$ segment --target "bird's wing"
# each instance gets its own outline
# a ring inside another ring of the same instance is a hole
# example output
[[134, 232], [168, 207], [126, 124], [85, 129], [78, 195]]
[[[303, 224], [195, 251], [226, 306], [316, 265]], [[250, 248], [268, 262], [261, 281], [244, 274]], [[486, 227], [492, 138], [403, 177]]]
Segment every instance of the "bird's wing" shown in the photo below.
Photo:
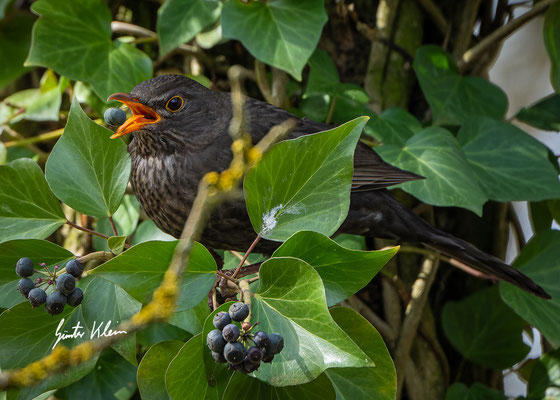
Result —
[[[381, 189], [409, 181], [425, 178], [412, 172], [402, 170], [385, 162], [373, 149], [364, 143], [359, 142], [354, 155], [354, 172], [352, 180], [352, 191], [361, 191]], [[252, 136], [257, 142], [273, 126], [291, 118], [296, 119], [299, 123], [289, 137], [293, 138], [326, 130], [333, 129], [332, 125], [317, 122], [304, 118], [300, 119], [287, 111], [274, 106], [251, 98], [246, 98], [246, 111], [250, 117], [250, 128]]]
[[[354, 173], [352, 179], [352, 191], [360, 191], [380, 189], [406, 182], [425, 178], [414, 173], [400, 169], [387, 163], [369, 146], [363, 142], [359, 142], [354, 155]], [[309, 130], [315, 132], [331, 129], [334, 127], [329, 125], [312, 121], [306, 118], [301, 119], [303, 126]]]
[[372, 149], [364, 143], [359, 142], [354, 155], [354, 173], [352, 179], [352, 191], [359, 191], [380, 189], [406, 182], [415, 180], [424, 179], [424, 177], [411, 172], [400, 169], [387, 163]]

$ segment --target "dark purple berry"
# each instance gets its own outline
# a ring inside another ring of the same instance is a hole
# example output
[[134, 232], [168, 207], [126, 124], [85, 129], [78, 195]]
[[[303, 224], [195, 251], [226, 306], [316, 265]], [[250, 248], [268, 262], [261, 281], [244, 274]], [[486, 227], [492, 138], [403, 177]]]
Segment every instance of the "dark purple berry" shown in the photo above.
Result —
[[240, 335], [240, 331], [238, 327], [234, 324], [228, 324], [223, 328], [222, 332], [223, 338], [227, 341], [231, 343], [236, 342]]
[[47, 294], [46, 293], [43, 289], [39, 288], [34, 288], [29, 292], [28, 297], [29, 300], [32, 306], [33, 307], [37, 307], [45, 303], [47, 298]]
[[217, 329], [222, 330], [227, 325], [231, 323], [231, 319], [230, 315], [226, 312], [221, 311], [214, 315], [213, 320], [213, 324]]
[[234, 370], [244, 374], [246, 374], [245, 368], [243, 363], [235, 364], [228, 363], [228, 369], [230, 370]]
[[239, 322], [243, 321], [249, 314], [249, 307], [245, 304], [241, 302], [237, 302], [230, 306], [229, 311], [229, 315], [231, 316], [232, 320]]
[[47, 296], [45, 308], [48, 313], [52, 315], [56, 315], [62, 313], [62, 312], [67, 301], [66, 296], [56, 291]]
[[255, 363], [251, 362], [250, 360], [246, 358], [243, 363], [244, 368], [246, 372], [247, 373], [251, 373], [257, 370], [260, 366], [260, 361]]
[[75, 278], [71, 275], [67, 273], [65, 273], [56, 278], [56, 287], [59, 292], [65, 295], [67, 295], [73, 292], [75, 288], [75, 282], [76, 284]]
[[36, 282], [38, 283], [42, 283], [43, 282], [42, 278], [38, 277], [40, 278], [37, 278]]
[[247, 358], [250, 362], [254, 363], [258, 363], [262, 360], [263, 354], [262, 350], [255, 346], [253, 346], [248, 349], [247, 354]]
[[263, 354], [262, 362], [266, 363], [270, 363], [272, 362], [274, 358], [274, 354], [268, 350], [264, 349]]
[[255, 345], [262, 349], [270, 345], [270, 341], [269, 337], [267, 333], [262, 331], [259, 331], [254, 334], [253, 339]]
[[83, 292], [80, 288], [76, 288], [68, 295], [67, 296], [67, 304], [73, 307], [75, 307], [82, 303], [83, 297]]
[[35, 286], [33, 282], [28, 278], [23, 278], [19, 280], [17, 288], [23, 296], [27, 298], [30, 291], [35, 288]]
[[217, 329], [210, 331], [207, 336], [207, 345], [213, 352], [222, 353], [227, 342], [226, 341], [223, 337], [221, 331]]
[[214, 360], [218, 363], [227, 363], [227, 361], [224, 356], [223, 353], [224, 352], [216, 352], [212, 351], [212, 356]]
[[284, 342], [283, 337], [276, 333], [270, 333], [269, 335], [270, 343], [268, 347], [267, 345], [267, 349], [271, 351], [273, 354], [277, 354], [281, 352], [284, 347]]
[[244, 359], [246, 354], [246, 350], [244, 346], [238, 342], [233, 343], [226, 343], [223, 354], [227, 361], [232, 364], [240, 364]]
[[80, 278], [84, 270], [83, 265], [76, 259], [71, 259], [66, 265], [66, 272], [75, 277], [76, 278]]
[[104, 116], [105, 123], [108, 125], [115, 126], [119, 126], [123, 124], [126, 120], [126, 113], [122, 110], [120, 108], [112, 107], [114, 108], [109, 108], [105, 111]]
[[32, 261], [28, 258], [24, 257], [18, 260], [16, 264], [15, 270], [17, 275], [21, 277], [28, 277], [33, 275], [34, 271], [34, 265]]

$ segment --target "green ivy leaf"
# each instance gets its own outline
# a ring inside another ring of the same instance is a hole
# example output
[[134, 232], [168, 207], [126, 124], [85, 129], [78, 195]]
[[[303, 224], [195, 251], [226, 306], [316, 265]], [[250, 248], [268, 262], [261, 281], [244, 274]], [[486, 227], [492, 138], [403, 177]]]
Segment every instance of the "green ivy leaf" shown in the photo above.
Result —
[[[154, 290], [159, 286], [174, 254], [178, 241], [166, 242], [151, 241], [139, 244], [91, 271], [89, 274], [105, 279], [121, 287], [133, 297], [144, 304], [150, 301]], [[183, 277], [180, 296], [177, 302], [176, 311], [184, 311], [196, 306], [206, 297], [214, 282], [217, 267], [214, 259], [207, 249], [199, 243], [195, 243], [191, 252], [186, 272]]]
[[113, 254], [121, 254], [124, 249], [124, 247], [126, 243], [127, 236], [113, 236], [108, 239], [107, 240], [107, 244]]
[[274, 386], [284, 386], [304, 384], [316, 378], [327, 368], [344, 367], [374, 367], [374, 362], [335, 322], [328, 312], [323, 284], [319, 275], [313, 268], [303, 261], [295, 258], [274, 258], [264, 262], [260, 269], [260, 283], [258, 291], [254, 295], [252, 309], [252, 320], [260, 322], [259, 329], [268, 332], [277, 332], [284, 338], [285, 347], [281, 353], [276, 355], [273, 363], [261, 365], [256, 377]]
[[[118, 40], [111, 41], [111, 13], [106, 4], [101, 0], [68, 1], [64, 0], [40, 0], [33, 3], [31, 10], [41, 16], [34, 25], [31, 49], [25, 65], [37, 65], [51, 68], [72, 80], [79, 80], [90, 83], [98, 95], [104, 99], [114, 92], [121, 91], [128, 92], [138, 83], [152, 77], [152, 63], [147, 55], [128, 44], [123, 43]], [[87, 23], [83, 22], [87, 17]]]
[[330, 307], [346, 299], [364, 287], [379, 271], [392, 256], [398, 251], [398, 247], [385, 250], [373, 251], [361, 251], [346, 249], [324, 235], [314, 232], [301, 231], [293, 235], [274, 252], [273, 257], [296, 257], [314, 267], [321, 277], [325, 288], [327, 304]]
[[57, 229], [64, 224], [66, 220], [59, 203], [51, 191], [39, 166], [33, 161], [29, 159], [19, 159], [0, 167], [0, 205], [0, 242], [16, 239], [46, 238]]
[[481, 290], [458, 302], [449, 302], [445, 304], [442, 314], [442, 323], [445, 334], [452, 344], [463, 356], [476, 363], [495, 369], [505, 369], [522, 360], [530, 350], [528, 346], [523, 343], [522, 332], [526, 322], [518, 316], [500, 299], [497, 286]]
[[469, 388], [462, 383], [455, 383], [449, 387], [446, 393], [445, 400], [507, 400], [507, 397], [503, 393], [485, 386], [479, 383], [475, 383]]
[[544, 201], [530, 203], [530, 218], [534, 232], [547, 231], [551, 228], [553, 220], [560, 222], [560, 199], [552, 199]]
[[165, 55], [178, 46], [191, 40], [200, 32], [218, 19], [221, 13], [221, 2], [217, 0], [169, 0], [162, 5], [158, 10], [157, 29], [160, 45], [160, 54]]
[[[4, 311], [0, 316], [0, 354], [0, 368], [5, 369], [19, 368], [39, 359], [50, 353], [57, 340], [56, 332], [67, 334], [74, 331], [73, 327], [79, 322], [81, 327], [79, 331], [84, 333], [83, 337], [61, 340], [60, 344], [69, 347], [73, 347], [89, 339], [90, 332], [81, 319], [81, 307], [75, 308], [67, 306], [61, 314], [54, 316], [47, 313], [43, 307], [32, 308], [30, 304], [26, 302], [14, 306]], [[90, 368], [95, 364], [96, 356], [93, 356], [93, 363]], [[63, 319], [62, 325], [57, 329]]]
[[170, 399], [165, 386], [165, 376], [168, 366], [184, 344], [183, 342], [177, 341], [164, 341], [153, 345], [145, 354], [138, 367], [137, 377], [140, 394], [143, 400], [166, 400]]
[[552, 4], [546, 12], [544, 18], [543, 31], [544, 43], [551, 62], [550, 80], [556, 92], [560, 91], [560, 4]]
[[133, 245], [144, 242], [149, 241], [170, 241], [177, 240], [172, 236], [165, 233], [158, 228], [152, 220], [146, 220], [140, 223], [133, 237], [132, 242]]
[[[31, 15], [18, 13], [4, 19], [0, 15], [0, 58], [2, 61], [0, 64], [0, 89], [17, 78], [28, 70], [23, 64], [31, 43], [31, 29], [34, 19]], [[0, 13], [3, 11], [0, 6]]]
[[[58, 389], [69, 385], [79, 380], [88, 374], [94, 368], [99, 356], [96, 353], [92, 358], [77, 366], [69, 368], [62, 374], [56, 374], [49, 377], [33, 386], [20, 389], [13, 389], [8, 391], [6, 398], [9, 400], [26, 400], [31, 399], [38, 400], [42, 399], [45, 400]], [[51, 337], [54, 338], [54, 334], [57, 326], [49, 325], [48, 321], [52, 323], [53, 317], [59, 322], [60, 318], [54, 317], [46, 313], [43, 307], [40, 307], [35, 310], [47, 318], [38, 318], [34, 315], [30, 316], [27, 310], [16, 310], [24, 315], [22, 316], [28, 319], [32, 323], [23, 325], [30, 330], [34, 330], [39, 334], [32, 336], [26, 336], [25, 338], [30, 341], [26, 343], [23, 352], [30, 353], [30, 348], [39, 353], [41, 357], [50, 352], [50, 346], [46, 353], [43, 353], [44, 349], [43, 342]], [[68, 334], [73, 332], [72, 327], [77, 325], [81, 318], [80, 312], [77, 310], [66, 317], [67, 320], [61, 328], [61, 332]], [[79, 343], [89, 339], [89, 333], [86, 329], [80, 331], [84, 333], [83, 339], [79, 341], [68, 339], [61, 342], [66, 346], [74, 346]], [[42, 329], [37, 329], [38, 325]], [[45, 332], [50, 332], [46, 336]], [[4, 321], [0, 321], [0, 326], [3, 322]], [[50, 343], [51, 348], [53, 343]]]
[[137, 344], [142, 348], [146, 349], [159, 342], [172, 340], [184, 342], [190, 339], [193, 335], [186, 331], [174, 325], [164, 322], [156, 322], [149, 325], [137, 333]]
[[316, 95], [327, 95], [334, 96], [340, 93], [340, 80], [338, 72], [334, 63], [326, 51], [317, 48], [309, 60], [310, 70], [306, 89], [303, 95], [303, 99]]
[[118, 209], [124, 194], [130, 173], [131, 163], [124, 141], [118, 140], [111, 140], [109, 130], [95, 123], [84, 112], [75, 98], [71, 106], [68, 121], [63, 134], [53, 149], [47, 161], [46, 168], [46, 178], [53, 192], [64, 202], [78, 211], [88, 215], [100, 217], [112, 215]]
[[[13, 123], [18, 122], [24, 119], [38, 121], [58, 121], [62, 95], [63, 87], [59, 86], [44, 92], [40, 88], [32, 89], [28, 89], [17, 92], [5, 99], [6, 103], [10, 104], [4, 118], [0, 123]], [[25, 109], [24, 113], [19, 113], [21, 109]]]
[[95, 368], [87, 375], [75, 383], [56, 392], [55, 399], [68, 400], [76, 399], [85, 400], [130, 399], [136, 390], [136, 368], [117, 353], [110, 349], [103, 351], [97, 362]]
[[174, 313], [169, 321], [169, 323], [186, 331], [193, 335], [200, 333], [202, 331], [203, 325], [210, 312], [207, 298], [203, 298], [199, 305], [190, 309]]
[[527, 391], [528, 392], [527, 397], [528, 400], [535, 400], [556, 399], [560, 397], [560, 350], [555, 350], [540, 357], [533, 368], [529, 379]]
[[560, 184], [557, 171], [548, 159], [548, 149], [543, 144], [520, 129], [510, 124], [483, 117], [477, 117], [466, 120], [459, 132], [457, 138], [473, 171], [478, 175], [478, 180], [487, 197], [493, 200], [504, 202], [519, 200], [537, 201], [556, 197], [560, 197]]
[[422, 130], [422, 126], [418, 120], [404, 109], [396, 108], [391, 108], [384, 111], [381, 115], [372, 117], [369, 123], [370, 134], [382, 142], [386, 145], [395, 145], [404, 147], [407, 141], [414, 136], [414, 134]]
[[252, 55], [262, 61], [287, 72], [297, 80], [301, 80], [301, 73], [305, 65], [315, 49], [319, 40], [323, 26], [327, 20], [323, 0], [308, 0], [304, 2], [297, 0], [270, 0], [266, 2], [252, 1], [247, 3], [240, 0], [232, 0], [224, 4], [222, 16], [223, 37], [240, 40]]
[[230, 372], [227, 371], [223, 364], [218, 364], [214, 362], [215, 367], [221, 369], [223, 374], [214, 386], [210, 386], [206, 378], [205, 369], [202, 367], [203, 363], [203, 352], [209, 352], [208, 348], [201, 343], [201, 335], [199, 334], [190, 339], [180, 350], [168, 366], [165, 376], [165, 384], [169, 395], [171, 399], [192, 400], [197, 400], [201, 399], [212, 400], [218, 400], [222, 398], [222, 394], [229, 379]]
[[281, 241], [285, 240], [297, 231], [304, 230], [316, 231], [331, 236], [346, 218], [349, 209], [351, 180], [353, 168], [353, 153], [362, 130], [368, 117], [361, 117], [328, 131], [278, 143], [263, 159], [258, 165], [247, 173], [244, 183], [245, 198], [249, 215], [255, 231], [267, 239]]
[[[99, 337], [104, 331], [106, 327], [114, 330], [118, 324], [128, 319], [141, 309], [141, 304], [133, 298], [121, 288], [110, 282], [103, 279], [95, 278], [89, 278], [89, 282], [85, 283], [84, 296], [81, 306], [85, 325], [94, 335], [94, 337]], [[130, 363], [136, 366], [136, 338], [134, 333], [127, 337], [113, 344], [112, 347]]]
[[457, 206], [466, 208], [480, 215], [482, 214], [482, 205], [486, 202], [487, 197], [480, 187], [476, 176], [471, 169], [455, 137], [445, 129], [438, 127], [429, 127], [418, 132], [408, 139], [403, 145], [389, 144], [376, 147], [376, 151], [387, 162], [405, 170], [412, 171], [427, 178], [399, 185], [402, 189], [427, 203], [440, 206]]
[[421, 88], [432, 110], [434, 124], [443, 125], [459, 125], [467, 119], [473, 116], [486, 116], [498, 119], [503, 118], [507, 108], [507, 97], [500, 88], [481, 78], [472, 76], [461, 76], [451, 57], [438, 46], [422, 46], [416, 52], [413, 67], [418, 79]]
[[527, 124], [542, 130], [553, 131], [560, 131], [560, 117], [559, 113], [560, 107], [560, 95], [556, 94], [551, 94], [527, 108], [522, 108], [516, 116], [517, 119]]
[[[72, 253], [64, 248], [45, 240], [30, 239], [26, 240], [14, 240], [5, 242], [0, 244], [0, 308], [9, 308], [19, 303], [28, 301], [15, 290], [20, 277], [15, 274], [15, 263], [22, 257], [28, 257], [34, 262], [36, 270], [43, 270], [38, 263], [45, 263], [52, 272], [54, 265], [61, 265], [74, 257]], [[39, 277], [45, 278], [45, 275], [35, 273], [30, 279], [34, 281]]]
[[262, 400], [306, 399], [307, 400], [320, 400], [335, 399], [335, 392], [332, 385], [326, 377], [325, 374], [321, 374], [318, 378], [308, 383], [302, 385], [279, 387], [275, 387], [259, 380], [243, 374], [236, 373], [231, 378], [223, 395], [222, 400], [255, 400], [255, 398]]
[[391, 357], [381, 336], [372, 325], [354, 310], [344, 307], [334, 307], [330, 312], [335, 321], [348, 335], [375, 363], [375, 367], [351, 368], [330, 368], [324, 372], [332, 383], [336, 392], [338, 400], [370, 399], [381, 400], [393, 400], [396, 396], [396, 372]]
[[554, 230], [537, 233], [524, 248], [513, 265], [533, 280], [552, 296], [551, 300], [541, 299], [507, 283], [500, 283], [500, 293], [504, 301], [518, 314], [528, 322], [533, 325], [556, 347], [560, 346], [560, 287], [558, 283], [558, 276], [560, 272], [560, 265], [558, 261], [560, 257], [560, 231]]

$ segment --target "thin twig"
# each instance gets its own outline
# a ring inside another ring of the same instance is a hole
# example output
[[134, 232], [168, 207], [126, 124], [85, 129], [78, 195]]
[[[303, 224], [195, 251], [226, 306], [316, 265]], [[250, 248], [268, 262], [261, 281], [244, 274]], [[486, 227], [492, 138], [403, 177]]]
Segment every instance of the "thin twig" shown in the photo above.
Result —
[[438, 6], [438, 5], [433, 2], [433, 0], [417, 0], [420, 5], [421, 5], [443, 35], [447, 34], [449, 27], [444, 15]]
[[405, 316], [401, 327], [394, 360], [397, 373], [397, 400], [401, 395], [406, 371], [406, 367], [410, 358], [410, 350], [418, 329], [422, 314], [427, 301], [429, 292], [437, 271], [439, 264], [439, 258], [428, 257], [424, 260], [419, 274], [412, 287], [411, 295], [411, 299], [405, 311]]
[[237, 280], [224, 273], [220, 271], [216, 271], [216, 274], [221, 277], [237, 285]]
[[75, 223], [67, 219], [66, 223], [74, 228], [88, 233], [92, 235], [100, 237], [105, 239], [109, 239], [109, 236], [82, 226], [78, 225]]
[[325, 122], [326, 124], [330, 124], [332, 120], [333, 115], [336, 107], [338, 97], [336, 96], [334, 96], [330, 101], [328, 113]]
[[[22, 135], [13, 129], [9, 125], [5, 125], [3, 128], [8, 134], [17, 139], [13, 142], [22, 142], [28, 140]], [[26, 143], [25, 146], [38, 155], [40, 159], [44, 161], [48, 158], [48, 154], [43, 151], [36, 146], [31, 143]], [[7, 144], [12, 142], [3, 143], [5, 147], [11, 147]]]
[[356, 295], [353, 295], [344, 302], [342, 303], [349, 306], [357, 311], [369, 321], [380, 333], [384, 337], [385, 341], [389, 343], [391, 348], [397, 338], [397, 336], [391, 326], [380, 317], [362, 300]]
[[509, 218], [514, 228], [519, 248], [518, 250], [521, 251], [527, 243], [525, 235], [522, 227], [517, 213], [514, 208], [512, 203], [509, 203], [508, 210]]
[[[229, 250], [229, 252], [239, 260], [243, 260], [243, 256], [242, 254], [238, 252], [233, 250]], [[245, 265], [250, 265], [250, 263], [249, 261], [245, 259]]]
[[267, 102], [272, 103], [272, 94], [267, 76], [266, 75], [266, 69], [265, 64], [255, 58], [254, 67], [256, 81], [260, 91], [264, 98]]
[[552, 4], [559, 0], [542, 0], [534, 5], [529, 11], [517, 18], [512, 20], [494, 31], [483, 39], [473, 47], [464, 53], [458, 63], [459, 70], [462, 72], [466, 71], [476, 60], [490, 48], [503, 40], [512, 33], [535, 17], [542, 13]]
[[96, 251], [98, 252], [93, 252], [77, 258], [81, 263], [86, 263], [90, 261], [95, 260], [107, 261], [111, 259], [115, 256], [113, 253], [104, 251]]
[[112, 217], [113, 216], [109, 216], [108, 218], [112, 229], [115, 236], [118, 236], [118, 234], [116, 226], [114, 221]]
[[247, 259], [261, 238], [261, 234], [258, 234], [254, 241], [252, 243], [247, 251], [244, 255], [234, 272], [232, 276], [234, 278], [236, 278], [239, 273], [240, 270]]

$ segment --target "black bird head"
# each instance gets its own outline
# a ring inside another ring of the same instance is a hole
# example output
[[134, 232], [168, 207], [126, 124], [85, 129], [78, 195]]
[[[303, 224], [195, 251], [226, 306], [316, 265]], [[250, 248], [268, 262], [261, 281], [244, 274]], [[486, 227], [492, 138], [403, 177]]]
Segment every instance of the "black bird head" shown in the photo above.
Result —
[[122, 102], [130, 109], [133, 115], [125, 121], [111, 137], [112, 139], [120, 137], [136, 131], [155, 134], [178, 132], [184, 131], [186, 125], [192, 127], [202, 123], [210, 108], [215, 105], [212, 99], [217, 94], [193, 80], [181, 75], [163, 75], [145, 81], [137, 85], [130, 93], [115, 93], [108, 97], [108, 101], [115, 100]]

